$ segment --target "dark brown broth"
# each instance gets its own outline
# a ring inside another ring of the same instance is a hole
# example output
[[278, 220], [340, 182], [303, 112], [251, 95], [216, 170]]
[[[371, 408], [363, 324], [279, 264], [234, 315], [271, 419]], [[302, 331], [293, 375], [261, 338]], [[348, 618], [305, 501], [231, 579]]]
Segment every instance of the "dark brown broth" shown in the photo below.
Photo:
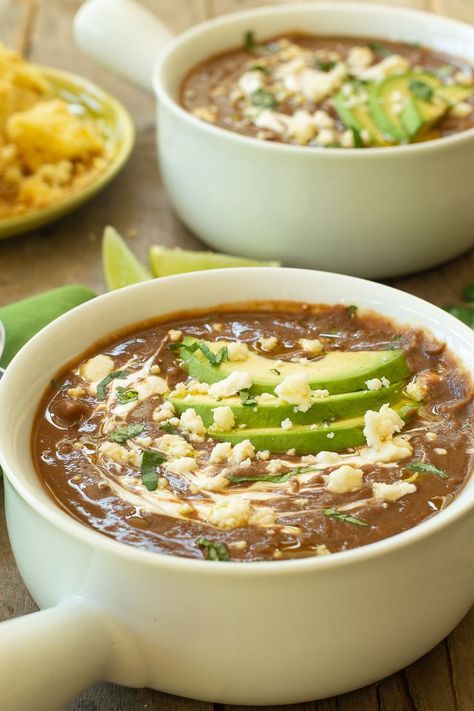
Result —
[[[269, 357], [282, 360], [304, 355], [297, 343], [299, 338], [322, 338], [327, 350], [379, 350], [394, 347], [402, 348], [414, 373], [426, 370], [437, 371], [440, 381], [432, 387], [429, 399], [406, 429], [412, 431], [413, 460], [427, 460], [448, 473], [449, 479], [424, 474], [418, 478], [417, 492], [388, 504], [372, 502], [352, 512], [369, 525], [363, 528], [323, 515], [321, 511], [371, 496], [371, 482], [376, 481], [391, 483], [409, 475], [405, 460], [391, 468], [376, 465], [364, 466], [364, 489], [353, 493], [333, 494], [321, 489], [305, 494], [306, 503], [301, 504], [297, 481], [282, 486], [285, 493], [271, 505], [283, 514], [275, 526], [264, 528], [249, 526], [220, 530], [193, 518], [192, 514], [185, 520], [140, 511], [119, 497], [101, 480], [85, 451], [73, 448], [78, 438], [104, 440], [99, 431], [100, 419], [94, 411], [98, 401], [89, 395], [72, 402], [65, 393], [66, 389], [82, 383], [70, 366], [55, 378], [63, 386], [49, 388], [37, 413], [32, 440], [34, 462], [42, 482], [55, 502], [76, 519], [116, 540], [148, 550], [183, 556], [201, 558], [204, 554], [196, 542], [201, 536], [227, 544], [232, 560], [251, 561], [316, 555], [318, 546], [325, 545], [331, 553], [369, 544], [408, 529], [431, 517], [458, 493], [470, 470], [472, 382], [451, 354], [424, 332], [401, 328], [387, 319], [372, 313], [352, 315], [345, 307], [312, 306], [277, 303], [237, 306], [231, 311], [216, 309], [214, 314], [190, 313], [173, 316], [166, 320], [133, 329], [91, 349], [87, 357], [103, 352], [113, 357], [116, 369], [120, 369], [132, 354], [144, 362], [164, 343], [169, 329], [179, 329], [188, 335], [210, 339], [240, 340], [252, 343], [262, 336], [276, 335], [281, 343]], [[132, 411], [128, 422], [146, 422], [144, 434], [158, 436], [164, 433], [150, 415], [161, 398], [153, 397]], [[185, 379], [186, 374], [178, 364], [176, 353], [163, 347], [155, 360], [172, 385]], [[254, 460], [245, 474], [263, 474], [268, 462]], [[177, 492], [187, 490], [182, 477], [169, 474], [170, 485]], [[282, 528], [284, 524], [300, 527], [300, 534]], [[207, 441], [195, 447], [209, 451], [213, 445]], [[427, 430], [438, 435], [434, 442], [425, 437]], [[217, 334], [212, 325], [217, 322], [223, 325]], [[243, 540], [249, 544], [244, 548], [233, 546]], [[315, 484], [323, 482], [320, 474], [315, 474]], [[436, 452], [440, 447], [448, 452], [444, 455]], [[299, 461], [299, 457], [285, 456], [289, 460]]]
[[[250, 137], [257, 137], [261, 130], [242, 117], [239, 105], [229, 100], [229, 93], [250, 60], [258, 61], [258, 55], [241, 47], [211, 57], [193, 68], [182, 83], [180, 100], [184, 108], [191, 113], [200, 107], [215, 107], [217, 111], [213, 125]], [[471, 77], [474, 71], [472, 65], [461, 58], [448, 55], [426, 47], [381, 39], [357, 37], [338, 37], [312, 36], [298, 33], [283, 35], [306, 49], [336, 51], [345, 59], [352, 47], [375, 44], [407, 58], [412, 65], [428, 71], [434, 71], [448, 64], [452, 65]], [[448, 136], [472, 128], [474, 124], [474, 112], [463, 118], [446, 115], [429, 137], [434, 138]], [[327, 112], [335, 121], [338, 129], [343, 130], [344, 126], [335, 110], [332, 99], [328, 98], [316, 104], [309, 102], [305, 105], [294, 106], [291, 101], [282, 102], [279, 109], [282, 113], [291, 114], [297, 109], [307, 109], [310, 113], [320, 109]], [[267, 136], [267, 140], [278, 142], [288, 142], [276, 133]], [[213, 92], [221, 86], [224, 91], [218, 95]]]

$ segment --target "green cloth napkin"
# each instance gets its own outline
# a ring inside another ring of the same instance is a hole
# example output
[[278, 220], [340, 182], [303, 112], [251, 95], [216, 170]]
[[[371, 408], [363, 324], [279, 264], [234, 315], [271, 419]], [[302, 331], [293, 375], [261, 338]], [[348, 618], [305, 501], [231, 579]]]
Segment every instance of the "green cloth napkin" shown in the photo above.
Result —
[[0, 319], [5, 327], [6, 337], [5, 349], [0, 360], [0, 367], [6, 367], [17, 352], [29, 339], [45, 326], [58, 317], [76, 306], [96, 296], [94, 292], [86, 286], [78, 285], [72, 285], [54, 289], [0, 308]]

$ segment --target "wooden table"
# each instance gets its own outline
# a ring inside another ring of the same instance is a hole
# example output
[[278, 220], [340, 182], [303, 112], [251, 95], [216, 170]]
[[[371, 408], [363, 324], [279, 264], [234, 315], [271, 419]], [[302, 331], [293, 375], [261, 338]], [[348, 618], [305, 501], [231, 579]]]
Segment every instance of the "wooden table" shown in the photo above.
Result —
[[[84, 282], [99, 292], [105, 290], [101, 273], [100, 238], [103, 227], [110, 222], [119, 229], [139, 256], [145, 259], [149, 245], [156, 243], [186, 247], [199, 247], [199, 241], [183, 227], [173, 213], [161, 184], [155, 159], [154, 136], [154, 104], [153, 99], [99, 68], [79, 53], [73, 44], [71, 22], [80, 0], [43, 0], [31, 26], [33, 31], [29, 39], [32, 60], [80, 73], [94, 80], [122, 100], [132, 113], [137, 125], [137, 144], [131, 160], [123, 172], [107, 190], [79, 212], [38, 232], [0, 243], [0, 305], [33, 293], [68, 283]], [[451, 635], [423, 658], [403, 671], [379, 683], [341, 697], [295, 706], [295, 711], [472, 711], [474, 707], [474, 615], [472, 611]], [[132, 690], [101, 682], [67, 705], [67, 711], [137, 711], [141, 709], [160, 709], [166, 711], [212, 711], [211, 704], [191, 701], [144, 689]], [[396, 286], [439, 304], [456, 299], [461, 286], [474, 279], [474, 251], [450, 263], [429, 272], [393, 281]], [[13, 560], [2, 515], [0, 526], [0, 620], [32, 612], [36, 607], [23, 584]], [[251, 0], [147, 0], [147, 4], [177, 31], [201, 20], [207, 15], [260, 4]], [[474, 23], [474, 0], [395, 0], [394, 4], [417, 7], [445, 13]], [[0, 20], [0, 38], [17, 39], [18, 33], [13, 24], [19, 22], [22, 10], [20, 6]]]

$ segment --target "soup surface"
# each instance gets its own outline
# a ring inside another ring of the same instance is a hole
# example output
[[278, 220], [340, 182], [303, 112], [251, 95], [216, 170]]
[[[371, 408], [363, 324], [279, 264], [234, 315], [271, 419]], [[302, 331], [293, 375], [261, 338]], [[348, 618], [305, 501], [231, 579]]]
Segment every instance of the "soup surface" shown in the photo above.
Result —
[[447, 136], [474, 127], [474, 94], [473, 67], [465, 61], [417, 45], [350, 37], [320, 37], [298, 34], [274, 38], [263, 42], [257, 41], [252, 32], [247, 32], [242, 47], [213, 57], [195, 67], [185, 79], [181, 92], [181, 104], [190, 112], [200, 119], [235, 132], [258, 139], [317, 147], [359, 148], [398, 145]]
[[207, 313], [180, 314], [117, 337], [95, 348], [51, 383], [37, 415], [32, 444], [37, 471], [52, 498], [76, 519], [117, 540], [152, 551], [213, 560], [253, 561], [328, 555], [383, 539], [412, 527], [443, 509], [461, 489], [471, 467], [471, 381], [447, 350], [425, 332], [405, 329], [377, 314], [346, 307], [275, 302], [237, 305]]

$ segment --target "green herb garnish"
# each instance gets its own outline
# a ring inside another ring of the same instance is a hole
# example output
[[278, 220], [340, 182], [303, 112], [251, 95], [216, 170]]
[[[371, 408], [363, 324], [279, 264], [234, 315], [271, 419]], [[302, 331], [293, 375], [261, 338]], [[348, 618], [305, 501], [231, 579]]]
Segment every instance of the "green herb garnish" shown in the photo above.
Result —
[[323, 514], [326, 516], [335, 518], [344, 522], [363, 527], [366, 527], [370, 524], [354, 516], [346, 514], [335, 509], [329, 508], [323, 510]]
[[272, 93], [264, 89], [260, 88], [255, 91], [251, 94], [251, 100], [253, 105], [262, 108], [274, 109], [278, 107], [278, 103]]
[[420, 473], [430, 473], [434, 475], [444, 479], [448, 479], [449, 475], [445, 472], [434, 465], [428, 462], [414, 461], [409, 463], [406, 467], [409, 471]]
[[133, 389], [129, 389], [121, 387], [117, 387], [116, 393], [118, 402], [121, 404], [126, 404], [134, 401], [138, 399], [138, 391]]
[[241, 390], [239, 394], [240, 394], [241, 404], [244, 406], [256, 406], [257, 404], [255, 397], [245, 390]]
[[431, 102], [433, 98], [434, 92], [433, 88], [427, 83], [416, 79], [410, 80], [409, 86], [410, 90], [419, 98], [427, 102]]
[[158, 475], [156, 469], [160, 465], [166, 460], [165, 456], [159, 452], [147, 450], [144, 450], [142, 454], [142, 461], [140, 471], [141, 479], [144, 486], [150, 491], [156, 491], [158, 484]]
[[249, 67], [250, 72], [251, 71], [259, 71], [265, 74], [265, 75], [269, 75], [270, 74], [270, 70], [269, 69], [266, 65], [260, 63], [256, 63]]
[[55, 379], [53, 377], [50, 382], [51, 387], [58, 391], [59, 391], [63, 390], [66, 386], [66, 384], [65, 383], [61, 383]]
[[230, 557], [228, 548], [226, 544], [222, 542], [215, 542], [203, 537], [202, 537], [197, 540], [197, 545], [205, 551], [207, 555], [206, 556], [208, 560], [217, 561], [229, 561]]
[[250, 30], [249, 30], [244, 33], [244, 35], [243, 44], [245, 49], [248, 51], [255, 51], [257, 44], [255, 39], [255, 35], [254, 31]]
[[131, 438], [138, 436], [142, 432], [144, 428], [143, 424], [135, 423], [137, 424], [131, 424], [127, 426], [120, 427], [114, 430], [109, 434], [107, 439], [110, 441], [115, 442], [122, 444]]
[[299, 467], [277, 475], [258, 475], [253, 477], [247, 476], [237, 477], [239, 476], [229, 476], [228, 479], [230, 482], [235, 484], [249, 482], [251, 483], [261, 481], [275, 483], [283, 483], [287, 481], [292, 477], [301, 474], [310, 472], [314, 470], [314, 467], [309, 466], [307, 467]]
[[97, 387], [97, 399], [100, 401], [106, 399], [107, 393], [106, 387], [115, 379], [124, 379], [131, 373], [126, 370], [118, 370], [110, 373], [102, 380], [99, 383]]
[[324, 72], [328, 72], [330, 71], [336, 66], [337, 62], [333, 61], [325, 61], [317, 60], [315, 64], [315, 66], [319, 69]]
[[357, 128], [353, 127], [351, 129], [355, 149], [356, 148], [363, 148], [365, 144], [364, 143], [361, 133]]
[[350, 318], [352, 318], [356, 315], [358, 308], [356, 305], [349, 305], [346, 310], [346, 311]]
[[169, 433], [170, 434], [181, 435], [181, 434], [180, 430], [175, 427], [168, 422], [163, 422], [165, 423], [160, 424], [160, 429], [165, 431]]
[[190, 344], [178, 343], [172, 343], [168, 345], [168, 350], [178, 350], [182, 349], [187, 351], [192, 354], [198, 350], [200, 350], [207, 359], [212, 365], [219, 365], [223, 362], [228, 359], [228, 351], [227, 347], [222, 347], [216, 354], [211, 350], [204, 341], [196, 341]]
[[198, 346], [203, 354], [211, 364], [215, 366], [219, 365], [223, 362], [228, 359], [228, 351], [227, 347], [223, 347], [215, 354], [203, 341], [199, 341]]
[[282, 373], [277, 369], [275, 368], [271, 368], [269, 372], [270, 372], [278, 376]]
[[395, 52], [394, 51], [377, 42], [369, 42], [368, 46], [374, 53], [380, 56], [385, 57], [393, 54]]

